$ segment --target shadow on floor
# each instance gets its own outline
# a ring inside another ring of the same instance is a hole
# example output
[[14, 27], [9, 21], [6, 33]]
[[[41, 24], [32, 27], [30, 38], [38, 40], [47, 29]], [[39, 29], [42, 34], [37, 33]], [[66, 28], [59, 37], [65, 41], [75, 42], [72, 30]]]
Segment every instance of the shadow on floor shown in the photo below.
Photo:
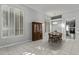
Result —
[[65, 41], [63, 40], [56, 42], [48, 42], [50, 47], [50, 49], [54, 50], [58, 50], [61, 49]]

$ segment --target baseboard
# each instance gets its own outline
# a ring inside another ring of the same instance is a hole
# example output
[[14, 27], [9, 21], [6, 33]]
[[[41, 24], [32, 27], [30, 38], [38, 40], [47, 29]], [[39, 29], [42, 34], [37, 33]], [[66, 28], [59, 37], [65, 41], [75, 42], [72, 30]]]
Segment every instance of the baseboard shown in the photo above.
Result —
[[8, 47], [20, 44], [29, 42], [31, 41], [21, 41], [19, 42], [11, 43], [6, 45], [0, 46], [0, 48]]

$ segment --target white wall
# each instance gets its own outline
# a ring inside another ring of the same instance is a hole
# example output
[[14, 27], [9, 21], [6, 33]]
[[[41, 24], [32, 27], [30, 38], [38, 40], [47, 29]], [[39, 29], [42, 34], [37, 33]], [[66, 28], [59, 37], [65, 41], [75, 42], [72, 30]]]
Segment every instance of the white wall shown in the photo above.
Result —
[[[56, 29], [57, 31], [62, 33], [62, 28], [61, 24], [63, 23], [62, 19], [55, 19], [55, 21], [51, 21], [51, 32], [54, 32]], [[55, 22], [57, 22], [57, 24], [52, 24]]]
[[[20, 37], [16, 37], [6, 38], [5, 39], [1, 38], [1, 18], [0, 21], [0, 46], [2, 46], [6, 45], [20, 42], [25, 42], [23, 41], [27, 42], [32, 40], [32, 22], [34, 21], [38, 21], [43, 22], [44, 21], [44, 17], [45, 15], [38, 12], [26, 6], [22, 5], [7, 5], [15, 8], [19, 8], [24, 10], [24, 35]], [[0, 19], [1, 17], [1, 9], [0, 10]], [[0, 7], [1, 8], [1, 4]], [[41, 16], [40, 17], [40, 15], [41, 15]]]

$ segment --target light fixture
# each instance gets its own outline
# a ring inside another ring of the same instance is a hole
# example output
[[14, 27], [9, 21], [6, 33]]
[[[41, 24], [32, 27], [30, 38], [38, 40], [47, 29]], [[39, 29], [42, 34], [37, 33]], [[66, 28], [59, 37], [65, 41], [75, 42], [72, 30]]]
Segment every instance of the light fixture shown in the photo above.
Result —
[[53, 22], [53, 24], [57, 24], [59, 22]]

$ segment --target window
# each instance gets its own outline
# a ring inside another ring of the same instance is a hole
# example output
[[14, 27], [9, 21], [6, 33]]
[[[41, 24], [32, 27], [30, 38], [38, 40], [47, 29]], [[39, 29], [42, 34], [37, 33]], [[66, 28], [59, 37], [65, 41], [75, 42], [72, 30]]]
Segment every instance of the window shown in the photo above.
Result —
[[23, 35], [23, 11], [19, 9], [6, 6], [2, 6], [2, 37], [9, 37], [14, 36]]
[[77, 19], [70, 19], [72, 20], [67, 20], [66, 23], [66, 38], [71, 39], [75, 39], [75, 27], [76, 29], [75, 24], [75, 20]]

